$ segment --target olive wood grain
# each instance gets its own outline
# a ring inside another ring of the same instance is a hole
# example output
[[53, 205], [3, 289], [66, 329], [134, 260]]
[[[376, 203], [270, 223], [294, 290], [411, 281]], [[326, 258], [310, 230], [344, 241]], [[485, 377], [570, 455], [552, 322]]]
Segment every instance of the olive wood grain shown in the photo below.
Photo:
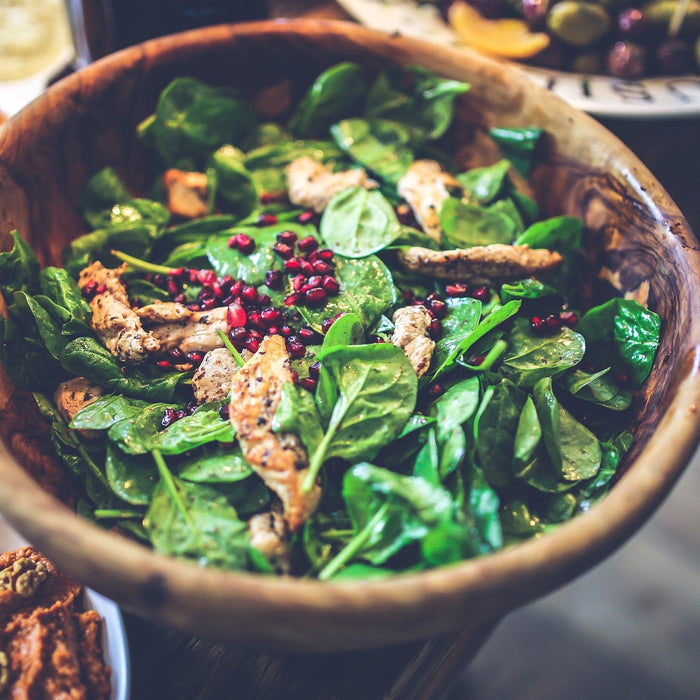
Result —
[[0, 382], [0, 406], [5, 406], [0, 451], [0, 509], [14, 526], [68, 572], [133, 611], [177, 629], [266, 650], [331, 651], [361, 649], [408, 642], [463, 628], [485, 630], [509, 611], [565, 583], [619, 547], [651, 515], [684, 468], [700, 436], [697, 407], [700, 403], [700, 258], [697, 243], [681, 213], [642, 162], [596, 122], [533, 85], [516, 70], [463, 50], [442, 48], [398, 36], [388, 36], [347, 23], [308, 20], [267, 22], [211, 28], [163, 38], [114, 54], [61, 81], [0, 129], [0, 244], [7, 250], [11, 228], [19, 228], [45, 263], [56, 263], [64, 243], [85, 230], [74, 204], [90, 174], [112, 164], [136, 191], [144, 191], [154, 173], [134, 135], [135, 124], [152, 111], [158, 91], [177, 75], [190, 74], [214, 84], [234, 84], [250, 97], [287, 79], [298, 96], [321, 69], [342, 60], [356, 60], [374, 71], [391, 64], [421, 64], [447, 77], [467, 80], [473, 87], [460, 103], [457, 123], [447, 138], [463, 163], [475, 164], [493, 158], [482, 138], [488, 126], [541, 126], [548, 134], [533, 175], [534, 192], [545, 214], [573, 214], [583, 217], [587, 225], [586, 264], [594, 273], [605, 267], [623, 293], [648, 284], [650, 304], [662, 317], [664, 337], [650, 379], [636, 398], [634, 432], [637, 440], [625, 473], [605, 500], [552, 534], [489, 556], [443, 569], [364, 584], [328, 584], [208, 570], [152, 553], [146, 548], [83, 521], [51, 494], [59, 492], [56, 484], [41, 488], [29, 474], [42, 476], [50, 459], [48, 443], [35, 438], [41, 422], [28, 396], [14, 390], [5, 377]]

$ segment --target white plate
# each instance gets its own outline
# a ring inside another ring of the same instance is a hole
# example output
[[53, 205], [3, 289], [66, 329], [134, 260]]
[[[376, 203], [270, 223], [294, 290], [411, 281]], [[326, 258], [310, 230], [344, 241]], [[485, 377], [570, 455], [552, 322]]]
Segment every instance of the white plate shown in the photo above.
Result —
[[[96, 611], [103, 620], [102, 631], [102, 645], [106, 663], [111, 669], [111, 700], [129, 700], [130, 668], [126, 635], [123, 620], [119, 608], [114, 602], [91, 589], [85, 589], [86, 607]], [[0, 516], [0, 553], [13, 551], [29, 543], [18, 533]]]
[[[600, 75], [586, 75], [538, 68], [517, 64], [537, 84], [546, 88], [575, 107], [598, 116], [632, 118], [669, 117], [700, 116], [700, 75], [668, 77], [631, 81]], [[428, 40], [441, 44], [459, 45], [458, 37], [442, 19], [437, 9], [431, 5], [420, 5], [410, 0], [337, 0], [342, 8], [362, 24], [372, 28]]]

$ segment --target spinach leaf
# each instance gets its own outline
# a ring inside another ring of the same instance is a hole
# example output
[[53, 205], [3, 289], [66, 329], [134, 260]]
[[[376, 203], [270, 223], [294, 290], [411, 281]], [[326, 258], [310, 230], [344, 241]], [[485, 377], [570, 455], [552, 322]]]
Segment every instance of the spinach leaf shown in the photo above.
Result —
[[561, 294], [553, 287], [533, 278], [528, 278], [521, 280], [502, 284], [500, 292], [501, 299], [504, 303], [513, 299], [525, 299], [529, 300], [550, 297], [557, 297]]
[[105, 220], [104, 211], [110, 211], [115, 204], [131, 200], [131, 195], [119, 176], [113, 168], [105, 167], [90, 178], [78, 200], [79, 207], [84, 217], [93, 228], [103, 227]]
[[583, 221], [577, 217], [567, 216], [558, 216], [536, 222], [527, 228], [516, 240], [516, 245], [527, 245], [532, 248], [544, 248], [560, 252], [566, 258], [570, 258], [573, 252], [580, 247], [583, 227]]
[[149, 440], [146, 447], [148, 451], [156, 449], [163, 454], [174, 455], [183, 453], [214, 441], [231, 442], [235, 439], [235, 432], [230, 422], [226, 420], [222, 420], [219, 414], [221, 402], [200, 405], [192, 415], [186, 416], [176, 421]]
[[105, 461], [105, 473], [112, 491], [123, 500], [133, 505], [146, 506], [150, 503], [155, 488], [158, 481], [158, 472], [150, 455], [141, 455], [127, 454], [112, 443], [108, 443]]
[[13, 246], [11, 250], [0, 254], [0, 289], [7, 300], [14, 291], [20, 290], [31, 294], [38, 290], [37, 281], [39, 270], [39, 263], [34, 252], [17, 231], [13, 230], [10, 234], [13, 241]]
[[445, 200], [441, 206], [439, 216], [444, 235], [450, 245], [456, 248], [467, 248], [498, 243], [509, 244], [514, 241], [517, 231], [517, 227], [512, 217], [493, 207], [484, 207], [465, 203], [458, 199], [452, 197]]
[[310, 457], [309, 473], [303, 487], [310, 489], [324, 461], [331, 457], [339, 457], [352, 461], [374, 458], [382, 446], [392, 441], [399, 433], [413, 412], [417, 394], [417, 376], [402, 350], [390, 344], [333, 347], [321, 352], [321, 375], [327, 375], [335, 388], [337, 397], [322, 440]]
[[592, 402], [615, 411], [623, 411], [630, 407], [632, 400], [631, 391], [625, 388], [619, 387], [613, 379], [607, 375], [611, 369], [608, 367], [598, 372], [590, 374], [579, 369], [574, 370], [565, 376], [563, 382], [569, 392], [577, 398]]
[[508, 160], [504, 159], [493, 165], [477, 168], [473, 168], [466, 172], [458, 174], [456, 178], [468, 193], [470, 199], [474, 199], [480, 204], [484, 205], [489, 204], [500, 198], [503, 193], [511, 189], [508, 174], [511, 165]]
[[214, 451], [207, 451], [199, 450], [179, 464], [178, 475], [182, 480], [198, 483], [221, 484], [236, 483], [248, 478], [254, 473], [251, 467], [245, 459], [239, 446], [237, 444], [233, 449], [229, 447], [218, 449]]
[[206, 85], [191, 77], [182, 77], [174, 80], [162, 91], [152, 119], [143, 123], [139, 129], [139, 136], [153, 144], [166, 164], [173, 165], [183, 158], [191, 158], [201, 166], [210, 153], [225, 144], [237, 144], [257, 124], [254, 108], [234, 90], [226, 88], [216, 88]]
[[365, 329], [370, 329], [380, 317], [398, 302], [398, 291], [394, 285], [391, 273], [384, 263], [375, 256], [369, 256], [360, 260], [336, 256], [334, 260], [336, 268], [334, 275], [340, 286], [339, 295], [328, 298], [324, 306], [318, 308], [300, 307], [299, 310], [307, 323], [319, 333], [322, 329], [323, 320], [344, 313], [354, 313], [360, 320]]
[[301, 101], [288, 126], [293, 134], [302, 138], [317, 135], [324, 135], [332, 124], [343, 118], [360, 112], [368, 87], [362, 66], [351, 62], [344, 62], [327, 69], [317, 77]]
[[273, 418], [272, 428], [275, 433], [288, 432], [296, 434], [301, 440], [309, 454], [313, 454], [318, 448], [323, 438], [324, 433], [314, 399], [310, 393], [294, 384], [289, 382], [282, 385], [282, 394]]
[[481, 315], [482, 305], [480, 301], [470, 297], [449, 297], [445, 300], [449, 311], [442, 323], [442, 336], [437, 342], [433, 353], [432, 364], [438, 367], [442, 366], [455, 348], [474, 331], [478, 324]]
[[516, 430], [513, 448], [514, 467], [518, 472], [531, 461], [540, 442], [542, 435], [542, 430], [535, 405], [532, 397], [528, 395], [522, 408]]
[[77, 284], [63, 268], [51, 267], [45, 267], [39, 273], [39, 284], [44, 295], [66, 312], [61, 331], [65, 334], [75, 334], [76, 329], [83, 329], [85, 334], [89, 333], [89, 324], [91, 316], [91, 311], [89, 305], [82, 296]]
[[320, 226], [320, 233], [326, 243], [334, 252], [348, 257], [357, 258], [363, 257], [379, 251], [391, 244], [401, 233], [401, 227], [393, 207], [378, 190], [368, 190], [362, 187], [350, 187], [336, 194], [332, 197], [323, 213]]
[[548, 454], [561, 479], [571, 482], [594, 477], [600, 468], [602, 457], [600, 444], [596, 436], [569, 414], [558, 402], [553, 392], [551, 378], [546, 378], [540, 380], [533, 388], [534, 399], [542, 429], [543, 440]]
[[13, 303], [9, 310], [14, 318], [19, 320], [25, 335], [40, 342], [54, 359], [58, 359], [65, 346], [69, 342], [69, 338], [61, 332], [61, 328], [39, 302], [40, 297], [33, 297], [22, 291], [17, 291], [12, 295]]
[[586, 344], [582, 335], [564, 326], [552, 335], [539, 336], [531, 330], [529, 321], [525, 318], [517, 318], [508, 337], [508, 348], [504, 355], [502, 372], [519, 386], [524, 387], [532, 386], [542, 378], [555, 376], [580, 363], [584, 356]]
[[109, 440], [116, 444], [121, 450], [130, 455], [138, 455], [147, 454], [150, 450], [152, 445], [157, 442], [159, 432], [162, 428], [162, 420], [165, 410], [169, 405], [165, 403], [150, 403], [136, 414], [115, 422], [109, 427], [107, 433]]
[[388, 183], [395, 186], [414, 160], [413, 139], [411, 131], [398, 123], [384, 120], [368, 120], [355, 118], [342, 120], [331, 127], [331, 133], [340, 149], [353, 159]]
[[119, 421], [128, 420], [137, 416], [149, 405], [146, 401], [128, 398], [120, 394], [103, 395], [85, 406], [74, 416], [70, 424], [72, 429], [106, 430]]
[[537, 127], [528, 127], [524, 128], [491, 128], [488, 133], [500, 147], [503, 153], [522, 174], [527, 176], [531, 170], [536, 147], [542, 135], [542, 130]]
[[259, 204], [258, 192], [251, 173], [247, 169], [244, 163], [245, 156], [242, 151], [230, 145], [225, 145], [218, 149], [212, 154], [210, 162], [210, 169], [213, 173], [213, 178], [216, 184], [215, 189], [217, 197], [224, 200], [226, 204], [237, 216], [244, 218], [253, 212]]
[[649, 374], [659, 342], [660, 332], [660, 319], [658, 315], [642, 306], [637, 301], [617, 298], [589, 310], [580, 320], [577, 329], [586, 339], [587, 347], [586, 358], [598, 366], [611, 366], [614, 372], [625, 374], [634, 386], [639, 386]]

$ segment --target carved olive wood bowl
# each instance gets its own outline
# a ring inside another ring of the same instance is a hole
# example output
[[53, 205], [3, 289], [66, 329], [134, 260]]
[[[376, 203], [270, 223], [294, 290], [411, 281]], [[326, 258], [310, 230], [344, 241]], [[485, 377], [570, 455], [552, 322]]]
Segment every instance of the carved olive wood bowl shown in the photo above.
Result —
[[[152, 111], [159, 90], [175, 77], [187, 73], [214, 84], [234, 84], [250, 96], [288, 79], [298, 96], [321, 69], [343, 60], [356, 60], [374, 71], [390, 64], [421, 64], [445, 76], [469, 81], [473, 89], [462, 98], [453, 139], [471, 165], [488, 156], [478, 144], [486, 126], [541, 126], [548, 138], [532, 177], [533, 190], [546, 215], [569, 214], [584, 217], [588, 232], [585, 251], [593, 273], [607, 267], [607, 278], [616, 280], [622, 293], [648, 284], [649, 304], [663, 319], [662, 343], [651, 376], [636, 398], [632, 431], [637, 439], [623, 475], [603, 501], [549, 535], [488, 556], [442, 569], [372, 583], [324, 583], [209, 570], [152, 553], [149, 549], [80, 519], [70, 507], [70, 489], [52, 457], [47, 428], [27, 395], [14, 389], [3, 374], [1, 382], [0, 510], [21, 533], [77, 578], [131, 610], [175, 628], [252, 647], [281, 650], [336, 651], [392, 644], [467, 628], [474, 648], [505, 613], [556, 588], [602, 560], [634, 533], [663, 499], [689, 460], [700, 435], [697, 408], [700, 403], [700, 258], [692, 232], [669, 196], [639, 160], [599, 124], [535, 86], [516, 70], [471, 53], [372, 32], [356, 25], [326, 21], [291, 21], [215, 27], [160, 39], [114, 54], [61, 81], [0, 130], [0, 226], [2, 250], [10, 249], [9, 230], [19, 228], [46, 264], [57, 264], [62, 246], [86, 229], [74, 205], [90, 174], [113, 164], [135, 189], [145, 187], [152, 174], [133, 132], [137, 123]], [[267, 110], [284, 110], [284, 90], [268, 90]]]

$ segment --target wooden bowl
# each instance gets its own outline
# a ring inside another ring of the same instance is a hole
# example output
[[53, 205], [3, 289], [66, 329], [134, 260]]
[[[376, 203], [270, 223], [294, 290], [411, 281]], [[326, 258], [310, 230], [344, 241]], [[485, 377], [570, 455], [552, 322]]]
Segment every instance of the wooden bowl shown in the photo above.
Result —
[[327, 21], [285, 21], [214, 27], [160, 39], [114, 54], [61, 81], [0, 130], [0, 227], [3, 250], [10, 247], [8, 231], [19, 228], [46, 264], [58, 262], [60, 248], [85, 229], [74, 203], [91, 173], [111, 164], [136, 188], [147, 184], [144, 154], [134, 135], [135, 125], [153, 109], [158, 91], [174, 77], [189, 73], [213, 84], [234, 84], [249, 95], [289, 78], [297, 95], [321, 69], [343, 60], [355, 60], [374, 70], [393, 64], [421, 64], [445, 76], [468, 81], [473, 86], [460, 105], [457, 137], [467, 143], [486, 126], [541, 126], [548, 134], [546, 152], [533, 173], [534, 189], [545, 213], [583, 216], [588, 229], [587, 252], [594, 268], [607, 267], [623, 292], [648, 283], [650, 304], [662, 317], [662, 342], [651, 376], [638, 397], [633, 427], [636, 443], [623, 476], [601, 503], [548, 535], [488, 556], [442, 569], [363, 584], [289, 580], [210, 570], [155, 554], [147, 548], [92, 526], [59, 501], [65, 490], [50, 453], [46, 427], [28, 396], [15, 390], [4, 375], [0, 381], [1, 430], [0, 463], [0, 510], [21, 533], [74, 576], [131, 610], [181, 630], [252, 647], [282, 650], [339, 651], [403, 642], [462, 628], [470, 629], [474, 648], [505, 613], [567, 582], [620, 546], [652, 513], [680, 475], [698, 442], [700, 393], [700, 258], [696, 241], [678, 209], [643, 164], [598, 123], [533, 85], [518, 71], [469, 52], [378, 33], [350, 24]]

